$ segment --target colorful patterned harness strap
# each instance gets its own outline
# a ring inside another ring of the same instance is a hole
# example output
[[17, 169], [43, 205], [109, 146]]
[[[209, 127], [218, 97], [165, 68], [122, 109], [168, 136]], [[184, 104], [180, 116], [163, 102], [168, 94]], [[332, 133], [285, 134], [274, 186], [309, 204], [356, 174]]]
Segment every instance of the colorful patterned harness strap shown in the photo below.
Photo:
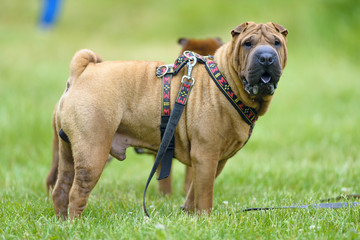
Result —
[[[149, 214], [147, 211], [145, 200], [146, 192], [150, 183], [150, 182], [158, 167], [161, 163], [161, 171], [158, 180], [160, 180], [168, 177], [170, 173], [174, 148], [169, 148], [171, 142], [174, 142], [174, 136], [175, 130], [186, 104], [195, 81], [191, 76], [192, 70], [197, 61], [197, 57], [190, 57], [186, 59], [183, 59], [180, 67], [175, 64], [171, 73], [168, 73], [169, 66], [165, 66], [165, 71], [160, 71], [159, 77], [163, 77], [164, 84], [163, 91], [162, 109], [161, 126], [160, 130], [162, 131], [161, 136], [162, 136], [160, 145], [152, 168], [145, 186], [143, 197], [143, 208], [145, 213], [149, 218]], [[188, 70], [187, 75], [184, 75], [181, 80], [181, 84], [171, 115], [169, 116], [170, 111], [169, 107], [170, 97], [170, 84], [171, 76], [177, 73], [186, 63]], [[162, 126], [166, 126], [164, 131]]]
[[[161, 66], [156, 69], [156, 77], [162, 77], [163, 82], [162, 91], [161, 116], [160, 133], [161, 131], [161, 140], [163, 140], [163, 137], [170, 118], [170, 86], [172, 77], [178, 73], [189, 61], [188, 57], [184, 55], [180, 55], [176, 60], [175, 64], [171, 65], [165, 65]], [[175, 144], [175, 140], [173, 136], [161, 162], [161, 168], [158, 180], [161, 180], [168, 177], [169, 175], [172, 163], [172, 159], [174, 155]], [[189, 95], [191, 89], [194, 82], [186, 81], [184, 81], [184, 76], [181, 83], [181, 86], [176, 99], [176, 103], [180, 104], [185, 106], [187, 102]]]
[[228, 100], [238, 112], [243, 119], [247, 124], [251, 126], [255, 123], [258, 118], [256, 110], [252, 108], [247, 106], [243, 103], [240, 100], [235, 94], [228, 83], [223, 76], [217, 67], [214, 61], [213, 60], [209, 60], [205, 62], [205, 67], [209, 74], [212, 78], [217, 86], [220, 90], [225, 96]]
[[205, 57], [190, 51], [185, 51], [182, 55], [177, 58], [174, 64], [161, 66], [156, 69], [156, 77], [163, 77], [163, 88], [162, 111], [162, 115], [166, 114], [170, 114], [170, 104], [169, 106], [170, 98], [170, 84], [172, 76], [177, 74], [186, 63], [190, 57], [194, 56], [197, 58], [198, 62], [204, 64], [206, 69], [211, 77], [214, 81], [216, 85], [219, 89], [238, 112], [245, 122], [253, 128], [255, 123], [258, 118], [256, 110], [252, 108], [247, 106], [237, 97], [224, 77], [219, 70], [216, 64], [213, 60], [212, 56]]

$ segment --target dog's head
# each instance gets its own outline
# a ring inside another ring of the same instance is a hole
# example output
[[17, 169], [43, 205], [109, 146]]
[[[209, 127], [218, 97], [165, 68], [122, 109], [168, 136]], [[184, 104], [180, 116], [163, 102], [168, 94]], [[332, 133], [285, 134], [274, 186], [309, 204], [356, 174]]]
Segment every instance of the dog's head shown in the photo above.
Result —
[[274, 23], [258, 24], [251, 22], [246, 22], [235, 28], [232, 32], [232, 65], [243, 82], [245, 91], [253, 97], [261, 96], [261, 97], [273, 95], [278, 83], [283, 70], [286, 64], [287, 58], [286, 38], [287, 30], [280, 25]]

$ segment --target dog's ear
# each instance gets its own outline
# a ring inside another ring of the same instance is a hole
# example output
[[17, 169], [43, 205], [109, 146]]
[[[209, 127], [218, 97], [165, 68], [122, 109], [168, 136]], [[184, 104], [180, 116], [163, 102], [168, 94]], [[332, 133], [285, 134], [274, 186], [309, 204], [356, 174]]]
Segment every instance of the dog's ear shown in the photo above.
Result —
[[180, 46], [185, 46], [189, 41], [189, 39], [185, 38], [179, 38], [178, 40], [178, 44], [182, 45]]
[[233, 37], [236, 35], [241, 33], [246, 30], [248, 26], [252, 23], [254, 22], [245, 22], [238, 26], [233, 30], [232, 31], [231, 33]]
[[286, 37], [288, 33], [287, 29], [286, 29], [281, 25], [274, 23], [272, 23], [272, 24], [277, 31], [278, 31]]

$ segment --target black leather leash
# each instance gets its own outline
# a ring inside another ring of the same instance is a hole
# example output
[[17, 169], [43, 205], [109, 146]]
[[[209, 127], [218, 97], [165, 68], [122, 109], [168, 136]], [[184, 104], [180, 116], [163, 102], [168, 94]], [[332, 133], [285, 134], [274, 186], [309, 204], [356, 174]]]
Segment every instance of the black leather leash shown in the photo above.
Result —
[[268, 210], [287, 209], [315, 209], [326, 208], [330, 209], [347, 208], [355, 207], [360, 206], [360, 202], [338, 202], [334, 203], [322, 203], [318, 204], [300, 205], [285, 206], [279, 207], [269, 207], [251, 208], [243, 209], [242, 212], [254, 211], [265, 210], [265, 211]]
[[[161, 122], [160, 127], [161, 137], [161, 141], [163, 140], [164, 134], [170, 118], [170, 85], [172, 77], [172, 73], [166, 73], [163, 77], [162, 97], [161, 106], [162, 106], [161, 113]], [[174, 156], [175, 145], [175, 141], [174, 136], [173, 136], [170, 141], [169, 145], [165, 152], [164, 156], [161, 162], [161, 168], [158, 180], [161, 180], [168, 177], [170, 173], [171, 170], [172, 160]]]
[[[156, 156], [155, 162], [148, 178], [145, 188], [143, 196], [143, 208], [146, 216], [150, 217], [147, 211], [145, 201], [146, 192], [150, 182], [157, 169], [159, 165], [162, 161], [165, 155], [172, 138], [174, 137], [175, 129], [184, 109], [195, 81], [191, 76], [192, 69], [195, 65], [197, 61], [196, 57], [189, 57], [187, 61], [188, 74], [183, 76], [181, 81], [181, 85], [177, 96], [176, 101], [167, 124], [158, 152]], [[171, 169], [171, 162], [169, 167], [164, 167], [164, 164], [169, 166], [169, 163], [164, 162], [160, 173], [159, 180], [168, 177]]]

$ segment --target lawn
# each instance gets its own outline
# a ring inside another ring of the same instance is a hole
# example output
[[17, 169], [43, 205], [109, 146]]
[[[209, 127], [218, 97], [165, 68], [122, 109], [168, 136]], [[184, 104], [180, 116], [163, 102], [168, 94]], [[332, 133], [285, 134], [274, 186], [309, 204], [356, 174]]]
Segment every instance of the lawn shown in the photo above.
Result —
[[[246, 207], [269, 207], [319, 203], [321, 199], [346, 194], [360, 193], [359, 180], [360, 158], [359, 154], [360, 132], [359, 126], [360, 65], [360, 5], [357, 0], [251, 1], [147, 1], [143, 0], [125, 1], [106, 0], [102, 1], [65, 1], [58, 24], [51, 29], [43, 30], [36, 25], [41, 1], [20, 1], [3, 0], [0, 10], [0, 239], [298, 239], [360, 239], [360, 208], [279, 210], [250, 212], [240, 212]], [[54, 105], [64, 90], [71, 58], [77, 49], [90, 48], [107, 60], [160, 60], [172, 63], [180, 51], [177, 41], [178, 37], [221, 37], [226, 43], [230, 38], [230, 31], [239, 24], [249, 20], [260, 22], [274, 21], [288, 28], [288, 62], [268, 113], [258, 120], [252, 136], [246, 147], [230, 160], [215, 184], [213, 213], [209, 216], [189, 215], [179, 210], [185, 199], [183, 191], [184, 167], [176, 161], [173, 171], [173, 196], [165, 197], [158, 195], [156, 180], [152, 181], [146, 198], [151, 217], [146, 219], [142, 209], [142, 193], [153, 162], [152, 156], [136, 155], [133, 149], [127, 149], [127, 159], [122, 162], [114, 160], [106, 167], [99, 182], [93, 191], [81, 220], [63, 221], [57, 219], [52, 207], [52, 201], [46, 194], [45, 181], [51, 162], [51, 116]]]

